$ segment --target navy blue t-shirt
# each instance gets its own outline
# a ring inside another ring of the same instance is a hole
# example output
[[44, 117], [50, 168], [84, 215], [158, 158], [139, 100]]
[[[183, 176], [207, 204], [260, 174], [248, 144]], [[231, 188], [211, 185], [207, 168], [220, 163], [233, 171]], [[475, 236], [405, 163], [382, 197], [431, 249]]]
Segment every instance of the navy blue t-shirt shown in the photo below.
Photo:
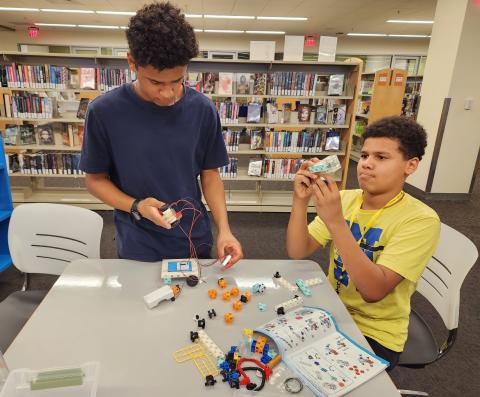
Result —
[[[228, 164], [228, 157], [222, 135], [220, 121], [216, 108], [208, 98], [192, 89], [187, 88], [183, 97], [172, 106], [158, 106], [139, 97], [131, 84], [126, 84], [97, 98], [89, 104], [86, 120], [80, 167], [86, 173], [108, 173], [112, 182], [123, 192], [135, 198], [153, 197], [168, 204], [183, 199], [189, 200], [202, 214], [192, 229], [192, 239], [199, 256], [208, 256], [213, 244], [211, 228], [206, 209], [202, 203], [198, 176], [202, 170], [214, 169]], [[114, 210], [117, 247], [120, 257], [145, 261], [157, 261], [167, 258], [190, 258], [189, 242], [181, 228], [188, 234], [192, 223], [193, 211], [185, 209], [180, 225], [168, 230], [158, 226], [147, 220], [136, 221], [128, 212]]]

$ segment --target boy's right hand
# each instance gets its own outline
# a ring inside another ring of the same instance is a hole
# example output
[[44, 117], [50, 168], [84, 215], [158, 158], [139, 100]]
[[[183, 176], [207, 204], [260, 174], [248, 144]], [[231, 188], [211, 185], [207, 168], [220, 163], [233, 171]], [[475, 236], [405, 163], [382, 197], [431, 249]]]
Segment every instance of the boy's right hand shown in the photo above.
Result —
[[308, 168], [312, 165], [320, 161], [318, 158], [313, 158], [304, 162], [301, 167], [296, 174], [294, 180], [294, 197], [303, 200], [308, 200], [311, 196], [313, 192], [313, 185], [318, 177], [319, 176], [308, 171]]
[[171, 229], [171, 225], [166, 221], [163, 218], [161, 211], [159, 210], [165, 203], [151, 197], [149, 197], [140, 201], [138, 205], [138, 209], [142, 217], [147, 219], [157, 225], [162, 227], [166, 229]]

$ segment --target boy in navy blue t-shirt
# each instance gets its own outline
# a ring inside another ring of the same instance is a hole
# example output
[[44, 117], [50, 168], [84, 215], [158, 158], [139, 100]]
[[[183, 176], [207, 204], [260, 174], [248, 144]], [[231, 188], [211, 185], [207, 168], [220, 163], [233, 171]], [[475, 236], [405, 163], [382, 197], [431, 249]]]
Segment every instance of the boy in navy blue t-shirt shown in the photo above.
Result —
[[[217, 169], [229, 162], [221, 131], [221, 124], [215, 107], [207, 97], [184, 85], [187, 64], [199, 52], [193, 29], [185, 20], [179, 9], [168, 3], [155, 3], [143, 7], [130, 21], [126, 34], [129, 45], [128, 62], [131, 69], [137, 73], [137, 80], [132, 84], [126, 84], [97, 98], [89, 104], [80, 167], [86, 174], [86, 184], [89, 191], [105, 203], [115, 208], [114, 214], [118, 254], [122, 258], [156, 262], [165, 258], [183, 258], [192, 256], [188, 235], [195, 245], [197, 257], [209, 257], [213, 243], [211, 227], [206, 209], [201, 200], [202, 193], [198, 181], [199, 175], [203, 192], [218, 230], [216, 246], [219, 259], [228, 253], [232, 256], [230, 266], [243, 257], [241, 245], [231, 232], [228, 223], [223, 183]], [[159, 210], [164, 203], [173, 203], [183, 199], [192, 203], [200, 216], [191, 229], [194, 210], [185, 210], [179, 226], [171, 228], [169, 223], [164, 221]]]

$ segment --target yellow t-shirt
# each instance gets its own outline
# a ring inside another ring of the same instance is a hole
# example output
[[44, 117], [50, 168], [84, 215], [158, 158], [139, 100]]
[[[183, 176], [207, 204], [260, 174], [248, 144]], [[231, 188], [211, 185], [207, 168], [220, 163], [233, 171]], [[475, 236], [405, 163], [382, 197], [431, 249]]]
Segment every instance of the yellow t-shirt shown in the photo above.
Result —
[[[411, 296], [416, 288], [417, 282], [438, 245], [440, 229], [440, 220], [435, 211], [409, 194], [405, 194], [399, 202], [385, 209], [364, 236], [364, 243], [360, 246], [369, 259], [394, 271], [404, 278], [391, 292], [380, 301], [373, 303], [365, 302], [349, 278], [344, 268], [339, 295], [363, 334], [375, 340], [384, 346], [394, 351], [401, 352], [407, 339]], [[358, 198], [362, 194], [362, 190], [348, 190], [340, 192], [344, 218], [348, 224]], [[329, 280], [333, 287], [337, 288], [337, 279], [342, 273], [342, 260], [333, 242], [330, 247]], [[332, 240], [329, 231], [318, 215], [308, 226], [310, 234], [323, 246]], [[357, 241], [368, 222], [377, 210], [360, 210], [351, 228], [352, 233]]]

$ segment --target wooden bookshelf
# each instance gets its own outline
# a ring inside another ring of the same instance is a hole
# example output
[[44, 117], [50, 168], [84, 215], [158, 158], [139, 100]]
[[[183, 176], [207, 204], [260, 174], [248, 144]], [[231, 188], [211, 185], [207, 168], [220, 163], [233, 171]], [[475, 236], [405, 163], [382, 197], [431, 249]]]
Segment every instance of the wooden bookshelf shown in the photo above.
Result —
[[[188, 71], [203, 72], [262, 73], [291, 72], [316, 73], [324, 75], [333, 74], [343, 74], [345, 78], [345, 87], [342, 95], [271, 95], [235, 94], [229, 95], [205, 94], [214, 101], [220, 101], [230, 97], [232, 101], [247, 102], [252, 98], [265, 104], [269, 100], [307, 101], [313, 104], [320, 100], [342, 100], [347, 109], [345, 124], [330, 124], [296, 123], [296, 118], [290, 123], [248, 123], [241, 119], [234, 123], [222, 123], [222, 127], [237, 131], [247, 128], [248, 132], [254, 129], [264, 128], [274, 131], [309, 131], [333, 129], [340, 131], [340, 150], [334, 151], [310, 152], [252, 150], [244, 145], [238, 150], [228, 150], [229, 157], [239, 158], [239, 168], [236, 177], [225, 177], [226, 200], [229, 211], [290, 211], [292, 202], [292, 180], [287, 178], [248, 177], [245, 165], [249, 157], [272, 158], [306, 158], [314, 156], [322, 157], [334, 154], [338, 156], [343, 168], [334, 177], [341, 189], [345, 187], [352, 141], [362, 68], [362, 61], [354, 58], [343, 62], [320, 63], [316, 62], [289, 62], [275, 61], [271, 62], [240, 60], [213, 60], [203, 59], [192, 59]], [[26, 202], [39, 202], [68, 203], [92, 209], [106, 209], [110, 208], [87, 192], [83, 186], [84, 175], [74, 174], [32, 174], [12, 173], [11, 176], [14, 204]], [[114, 56], [92, 56], [69, 54], [41, 54], [33, 53], [1, 52], [0, 64], [52, 65], [79, 68], [84, 67], [127, 68], [126, 57]], [[40, 153], [59, 152], [72, 153], [80, 151], [80, 147], [63, 146], [58, 141], [56, 145], [18, 145], [5, 147], [7, 153]], [[0, 106], [3, 93], [20, 92], [73, 93], [82, 95], [97, 96], [103, 92], [96, 90], [84, 90], [72, 88], [26, 88], [4, 87], [0, 89]], [[0, 122], [0, 129], [4, 128], [5, 124], [40, 123], [71, 123], [81, 125], [85, 121], [76, 117], [36, 118], [11, 118], [1, 117]], [[312, 203], [309, 211], [316, 211]], [[20, 181], [18, 187], [14, 181]]]
[[[382, 69], [374, 73], [363, 74], [361, 85], [363, 88], [366, 84], [363, 82], [371, 81], [371, 92], [360, 92], [358, 104], [361, 105], [362, 101], [369, 101], [370, 105], [369, 110], [367, 114], [361, 113], [361, 107], [357, 108], [355, 115], [356, 120], [355, 124], [360, 123], [365, 126], [381, 118], [390, 116], [401, 115], [402, 111], [402, 106], [407, 80], [407, 71], [398, 69]], [[360, 139], [359, 135], [354, 133], [352, 137], [352, 151], [350, 157], [353, 161], [358, 161], [360, 157]]]

